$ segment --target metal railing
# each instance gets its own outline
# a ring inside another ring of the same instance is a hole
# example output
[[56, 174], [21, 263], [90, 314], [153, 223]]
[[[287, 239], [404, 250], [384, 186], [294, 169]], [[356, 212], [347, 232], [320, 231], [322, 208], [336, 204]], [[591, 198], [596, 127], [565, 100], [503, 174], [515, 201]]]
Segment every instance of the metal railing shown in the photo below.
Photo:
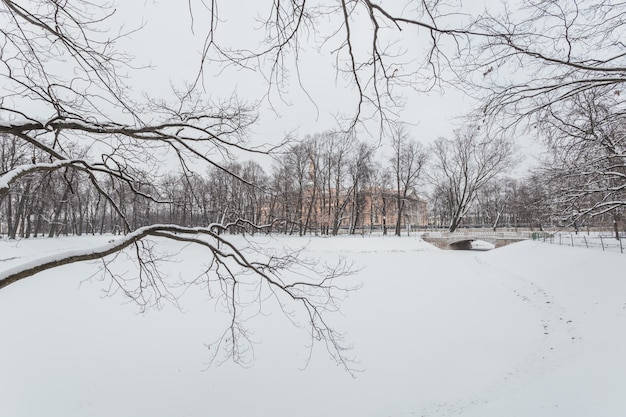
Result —
[[558, 232], [556, 233], [539, 233], [535, 234], [530, 238], [537, 241], [564, 246], [579, 247], [624, 253], [624, 241], [625, 236], [621, 232], [617, 237], [613, 234], [605, 233], [570, 233]]

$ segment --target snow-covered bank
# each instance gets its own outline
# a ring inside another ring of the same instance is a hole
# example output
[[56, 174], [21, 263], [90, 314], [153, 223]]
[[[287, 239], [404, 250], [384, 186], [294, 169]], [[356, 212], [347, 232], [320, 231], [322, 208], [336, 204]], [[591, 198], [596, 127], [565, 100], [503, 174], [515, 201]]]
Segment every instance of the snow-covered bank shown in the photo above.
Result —
[[[309, 362], [306, 335], [274, 309], [253, 320], [256, 360], [252, 368], [244, 369], [230, 363], [206, 369], [207, 352], [204, 344], [224, 328], [224, 315], [203, 295], [188, 293], [183, 302], [183, 313], [171, 306], [141, 314], [120, 295], [103, 297], [104, 283], [94, 279], [79, 285], [97, 269], [95, 264], [76, 264], [30, 278], [0, 290], [0, 393], [0, 415], [15, 416], [260, 416], [458, 416], [489, 417], [592, 416], [615, 417], [626, 415], [626, 279], [624, 275], [626, 259], [623, 255], [526, 242], [487, 252], [440, 251], [415, 238], [287, 238], [276, 241], [261, 237], [264, 245], [285, 244], [298, 247], [308, 243], [309, 254], [323, 261], [336, 259], [339, 252], [364, 268], [349, 283], [364, 283], [343, 305], [342, 314], [335, 317], [337, 327], [346, 331], [361, 371], [354, 379], [330, 361], [321, 346], [315, 346]], [[55, 246], [87, 245], [91, 238], [0, 242], [0, 269], [37, 254], [52, 253]], [[176, 274], [193, 273], [193, 265], [205, 257], [201, 249], [190, 248], [168, 266]]]

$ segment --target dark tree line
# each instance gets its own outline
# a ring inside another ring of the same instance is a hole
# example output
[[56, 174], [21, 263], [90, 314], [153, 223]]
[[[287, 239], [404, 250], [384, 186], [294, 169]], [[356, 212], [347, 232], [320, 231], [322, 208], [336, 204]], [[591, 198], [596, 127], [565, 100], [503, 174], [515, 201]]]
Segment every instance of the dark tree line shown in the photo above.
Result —
[[[266, 232], [301, 235], [310, 234], [330, 235], [378, 232], [401, 235], [403, 228], [443, 227], [453, 231], [460, 227], [525, 228], [540, 230], [549, 226], [613, 225], [617, 229], [621, 220], [623, 162], [615, 138], [620, 130], [586, 132], [581, 126], [573, 126], [586, 142], [572, 134], [548, 137], [552, 148], [544, 155], [549, 161], [523, 178], [516, 179], [505, 175], [518, 158], [510, 140], [482, 137], [474, 128], [458, 131], [452, 140], [441, 138], [427, 148], [412, 138], [404, 127], [392, 132], [390, 156], [386, 159], [379, 156], [384, 153], [353, 136], [329, 131], [305, 137], [302, 141], [288, 145], [273, 164], [269, 174], [257, 161], [231, 162], [221, 167], [211, 167], [202, 175], [195, 173], [169, 173], [158, 178], [155, 183], [121, 184], [103, 175], [100, 184], [103, 194], [88, 185], [89, 177], [83, 172], [71, 170], [40, 170], [24, 176], [12, 184], [12, 191], [0, 197], [0, 233], [10, 238], [113, 233], [124, 233], [147, 225], [166, 224], [195, 227], [211, 224], [230, 224], [244, 218], [257, 225], [268, 225]], [[22, 164], [39, 163], [44, 157], [37, 149], [6, 136], [0, 143], [0, 171], [7, 172]], [[609, 114], [605, 107], [587, 105], [592, 110], [590, 128], [601, 129], [604, 124], [594, 118]], [[230, 233], [245, 232], [244, 227], [231, 227]], [[596, 148], [589, 143], [594, 137], [601, 137]]]
[[[376, 149], [350, 135], [326, 132], [305, 137], [302, 141], [287, 146], [274, 163], [269, 174], [256, 161], [234, 161], [219, 167], [211, 167], [202, 175], [195, 173], [168, 173], [157, 178], [155, 183], [118, 183], [102, 174], [100, 180], [101, 194], [88, 185], [89, 177], [80, 171], [68, 170], [40, 170], [22, 176], [0, 200], [0, 231], [9, 238], [112, 233], [125, 233], [143, 226], [157, 224], [173, 224], [189, 227], [232, 223], [244, 218], [256, 225], [269, 225], [266, 231], [298, 235], [311, 234], [336, 235], [342, 231], [353, 234], [376, 229], [387, 233], [389, 227], [396, 235], [401, 235], [401, 225], [425, 226], [426, 207], [417, 194], [418, 181], [427, 156], [423, 147], [404, 132], [394, 140], [394, 154], [384, 165], [376, 160]], [[7, 172], [20, 165], [40, 162], [43, 157], [35, 148], [7, 138], [0, 142], [0, 171]], [[413, 219], [406, 216], [412, 209]], [[244, 231], [235, 227], [230, 232]]]

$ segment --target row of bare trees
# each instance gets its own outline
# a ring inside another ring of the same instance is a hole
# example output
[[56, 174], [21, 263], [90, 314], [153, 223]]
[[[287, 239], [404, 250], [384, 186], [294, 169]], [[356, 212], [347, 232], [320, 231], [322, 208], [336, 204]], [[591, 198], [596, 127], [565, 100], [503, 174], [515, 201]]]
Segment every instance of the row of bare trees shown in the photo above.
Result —
[[[364, 224], [381, 226], [387, 234], [386, 218], [394, 219], [393, 229], [399, 236], [406, 206], [417, 203], [416, 187], [426, 160], [426, 152], [420, 143], [410, 138], [405, 130], [394, 132], [394, 153], [386, 167], [376, 160], [374, 148], [350, 135], [330, 131], [313, 135], [288, 146], [274, 164], [270, 176], [256, 161], [232, 162], [220, 167], [210, 167], [204, 175], [191, 173], [165, 174], [151, 184], [136, 182], [121, 185], [103, 175], [99, 185], [104, 195], [88, 185], [90, 180], [83, 172], [71, 170], [36, 171], [15, 181], [11, 191], [0, 196], [0, 232], [10, 238], [65, 234], [80, 235], [84, 233], [125, 233], [143, 226], [161, 223], [193, 227], [211, 224], [227, 224], [243, 218], [256, 225], [271, 224], [271, 231], [299, 235], [309, 233], [337, 235], [341, 228], [353, 233], [364, 228]], [[0, 172], [9, 172], [22, 164], [39, 163], [43, 156], [34, 148], [7, 137], [0, 144]]]
[[[219, 167], [211, 167], [202, 175], [190, 172], [168, 173], [157, 178], [155, 183], [135, 182], [121, 184], [101, 174], [99, 186], [101, 193], [89, 185], [89, 178], [85, 173], [73, 170], [43, 170], [24, 175], [0, 201], [0, 231], [10, 238], [66, 234], [127, 233], [140, 227], [161, 223], [192, 227], [214, 224], [228, 224], [244, 218], [256, 225], [268, 224], [272, 232], [302, 235], [309, 233], [335, 235], [342, 231], [352, 234], [374, 230], [401, 235], [403, 226], [444, 226], [453, 231], [468, 220], [471, 209], [487, 212], [481, 201], [489, 200], [491, 191], [497, 201], [504, 200], [491, 185], [498, 182], [501, 174], [513, 166], [517, 159], [512, 141], [486, 135], [473, 126], [456, 132], [453, 139], [440, 139], [427, 147], [414, 139], [406, 127], [400, 126], [392, 131], [390, 155], [386, 158], [379, 158], [380, 150], [348, 133], [329, 131], [308, 136], [287, 146], [276, 160], [270, 175], [255, 161], [232, 162]], [[34, 148], [7, 137], [0, 146], [1, 172], [9, 172], [20, 164], [39, 163], [43, 156]], [[473, 224], [487, 220], [498, 225], [498, 218], [487, 216], [477, 220], [474, 215]], [[425, 210], [431, 205], [431, 219]], [[434, 189], [427, 202], [428, 189]]]
[[545, 172], [546, 181], [556, 184], [554, 196], [564, 215], [576, 223], [595, 222], [610, 218], [616, 236], [626, 208], [626, 116], [620, 91], [611, 86], [584, 92], [565, 101], [556, 109], [551, 106], [544, 111], [538, 131], [548, 150], [545, 157]]
[[[416, 193], [422, 179], [420, 175], [425, 165], [427, 152], [421, 143], [410, 137], [405, 128], [398, 128], [392, 133], [392, 155], [385, 164], [376, 158], [376, 149], [367, 143], [359, 140], [350, 134], [329, 132], [309, 136], [299, 144], [290, 146], [284, 157], [274, 166], [273, 183], [276, 197], [271, 206], [272, 214], [285, 220], [283, 232], [303, 234], [314, 231], [324, 234], [337, 235], [342, 227], [351, 234], [376, 226], [381, 228], [384, 234], [392, 227], [396, 235], [401, 235], [401, 225], [406, 224], [405, 209], [409, 204], [417, 205], [422, 202]], [[387, 224], [388, 219], [393, 220], [393, 224]]]
[[[490, 180], [477, 189], [474, 200], [467, 207], [464, 215], [458, 223], [462, 226], [497, 229], [502, 228], [520, 228], [534, 230], [543, 230], [548, 227], [563, 226], [569, 223], [560, 214], [561, 208], [554, 199], [552, 190], [539, 174], [532, 173], [522, 178], [516, 178], [508, 176], [499, 176]], [[447, 204], [447, 196], [435, 190], [431, 198], [431, 224], [436, 227], [448, 227], [454, 216]]]
[[[11, 191], [0, 198], [0, 233], [10, 238], [110, 232], [121, 233], [151, 224], [166, 223], [192, 227], [216, 223], [224, 225], [244, 218], [255, 224], [270, 224], [272, 232], [303, 235], [308, 233], [336, 235], [341, 231], [352, 234], [376, 229], [401, 235], [403, 225], [445, 227], [452, 231], [461, 226], [541, 228], [546, 225], [606, 225], [611, 219], [617, 228], [621, 213], [624, 167], [618, 124], [611, 131], [604, 131], [609, 113], [608, 108], [587, 103], [587, 107], [578, 109], [577, 116], [588, 116], [591, 131], [572, 125], [580, 136], [571, 133], [547, 136], [549, 151], [545, 155], [547, 162], [523, 179], [505, 176], [519, 159], [512, 141], [485, 136], [474, 125], [456, 132], [452, 139], [440, 138], [428, 147], [413, 139], [405, 128], [396, 129], [391, 138], [391, 155], [382, 163], [377, 149], [348, 134], [329, 131], [305, 137], [302, 141], [287, 146], [268, 173], [255, 161], [232, 162], [220, 168], [212, 166], [204, 175], [167, 173], [154, 184], [120, 185], [109, 179], [100, 183], [107, 197], [90, 187], [85, 173], [69, 170], [53, 170], [33, 173], [16, 182]], [[0, 171], [7, 172], [21, 164], [36, 162], [43, 156], [35, 148], [6, 137], [0, 144]], [[428, 204], [429, 212], [411, 220], [405, 209], [425, 210]]]

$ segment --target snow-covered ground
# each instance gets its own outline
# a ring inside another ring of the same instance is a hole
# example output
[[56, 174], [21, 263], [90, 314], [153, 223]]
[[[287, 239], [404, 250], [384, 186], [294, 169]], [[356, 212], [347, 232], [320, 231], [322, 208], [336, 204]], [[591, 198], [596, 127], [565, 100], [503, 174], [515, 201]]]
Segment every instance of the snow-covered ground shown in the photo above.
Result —
[[[355, 379], [329, 359], [323, 347], [315, 345], [310, 359], [306, 332], [296, 328], [274, 307], [249, 322], [256, 341], [254, 366], [246, 369], [230, 363], [207, 368], [208, 353], [205, 344], [225, 326], [224, 315], [200, 293], [188, 292], [182, 302], [182, 311], [172, 306], [141, 313], [120, 294], [106, 296], [107, 283], [91, 277], [98, 269], [98, 262], [71, 265], [18, 282], [0, 292], [0, 416], [23, 417], [65, 416], [118, 417], [226, 416], [425, 417], [461, 416], [468, 417], [622, 417], [626, 415], [626, 255], [525, 241], [492, 251], [440, 251], [414, 237], [281, 238], [278, 242], [263, 237], [263, 245], [285, 244], [299, 246], [307, 243], [309, 256], [331, 261], [341, 253], [364, 269], [347, 279], [350, 285], [362, 283], [362, 289], [352, 293], [333, 320], [354, 346], [350, 353], [358, 360]], [[0, 269], [63, 249], [106, 243], [107, 237], [0, 241]], [[189, 248], [167, 266], [174, 275], [190, 274], [207, 255], [199, 248]], [[124, 257], [117, 259], [123, 269]]]

